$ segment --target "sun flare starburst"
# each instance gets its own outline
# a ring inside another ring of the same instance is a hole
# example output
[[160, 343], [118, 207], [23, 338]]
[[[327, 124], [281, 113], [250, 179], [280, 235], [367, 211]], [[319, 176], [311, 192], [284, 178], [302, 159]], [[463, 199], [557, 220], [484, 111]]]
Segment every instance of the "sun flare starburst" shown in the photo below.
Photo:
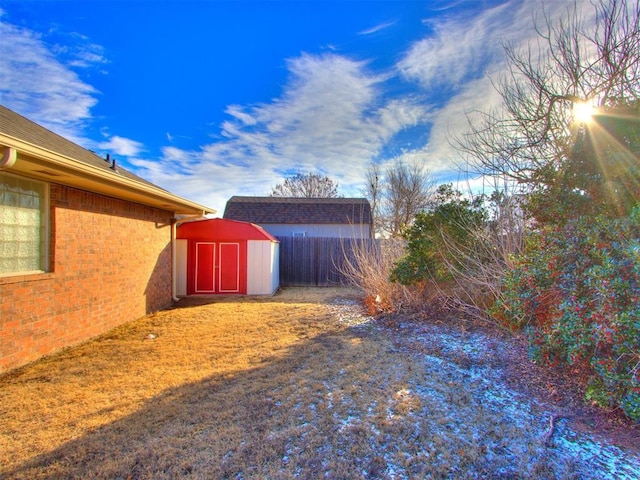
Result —
[[594, 113], [594, 109], [593, 105], [589, 102], [577, 102], [573, 104], [573, 114], [574, 120], [580, 123], [588, 123], [592, 120]]

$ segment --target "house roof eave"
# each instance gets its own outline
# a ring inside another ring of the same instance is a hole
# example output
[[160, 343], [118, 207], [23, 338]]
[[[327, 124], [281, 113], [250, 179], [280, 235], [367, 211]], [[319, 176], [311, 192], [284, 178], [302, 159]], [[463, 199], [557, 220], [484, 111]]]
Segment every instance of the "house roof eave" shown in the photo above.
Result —
[[38, 146], [0, 132], [0, 147], [15, 149], [16, 153], [15, 162], [0, 169], [5, 171], [18, 173], [32, 178], [65, 185], [170, 211], [176, 214], [198, 215], [214, 214], [216, 210], [178, 196], [150, 183], [141, 181], [118, 173], [117, 168], [105, 170]]

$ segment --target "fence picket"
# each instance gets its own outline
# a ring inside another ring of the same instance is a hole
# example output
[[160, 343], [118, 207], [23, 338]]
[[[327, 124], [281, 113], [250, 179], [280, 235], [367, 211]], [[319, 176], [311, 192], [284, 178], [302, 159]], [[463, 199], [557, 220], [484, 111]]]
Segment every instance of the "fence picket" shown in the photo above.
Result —
[[345, 256], [354, 260], [353, 250], [358, 246], [365, 244], [368, 249], [378, 245], [379, 241], [372, 239], [360, 239], [317, 237], [283, 237], [277, 237], [280, 242], [280, 286], [331, 286], [347, 284], [348, 280], [341, 271], [345, 261]]

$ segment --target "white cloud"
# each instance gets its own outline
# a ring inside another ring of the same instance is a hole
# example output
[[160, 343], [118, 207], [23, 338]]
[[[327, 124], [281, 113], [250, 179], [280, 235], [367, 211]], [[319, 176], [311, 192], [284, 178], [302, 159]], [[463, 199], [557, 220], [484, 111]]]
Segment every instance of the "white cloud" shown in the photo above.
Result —
[[[389, 77], [369, 72], [366, 63], [335, 55], [316, 56], [304, 54], [286, 62], [291, 76], [281, 96], [268, 103], [251, 106], [230, 105], [226, 111], [230, 118], [221, 125], [221, 138], [217, 142], [202, 146], [198, 151], [165, 150], [163, 159], [158, 162], [132, 161], [145, 177], [161, 185], [169, 186], [178, 193], [210, 202], [211, 206], [222, 210], [227, 199], [235, 194], [266, 195], [271, 187], [282, 181], [285, 172], [298, 171], [320, 172], [328, 175], [343, 187], [355, 189], [368, 165], [395, 134], [424, 120], [426, 113], [425, 107], [409, 97], [384, 101], [384, 83]], [[189, 178], [165, 173], [178, 170]]]
[[[409, 161], [419, 161], [441, 178], [456, 178], [456, 153], [449, 143], [449, 136], [462, 134], [466, 127], [466, 114], [475, 110], [485, 110], [499, 103], [499, 99], [486, 74], [498, 75], [503, 67], [502, 41], [522, 46], [537, 37], [532, 22], [541, 4], [534, 0], [512, 0], [471, 15], [454, 17], [452, 12], [461, 10], [448, 4], [440, 9], [442, 13], [426, 24], [425, 36], [408, 47], [392, 72], [373, 71], [372, 64], [332, 53], [321, 55], [302, 54], [285, 62], [290, 76], [280, 96], [268, 102], [250, 105], [229, 104], [225, 111], [227, 118], [215, 133], [216, 141], [187, 150], [169, 146], [164, 147], [160, 158], [146, 158], [143, 153], [146, 149], [140, 142], [114, 134], [97, 147], [125, 157], [139, 175], [178, 194], [215, 208], [222, 214], [226, 200], [236, 194], [264, 195], [288, 173], [298, 170], [324, 173], [340, 183], [342, 193], [358, 195], [364, 173], [371, 162], [392, 160], [384, 157], [398, 137], [411, 128], [431, 127], [427, 144], [417, 146], [407, 143], [398, 147], [399, 158]], [[99, 94], [93, 87], [82, 80], [72, 68], [105, 68], [104, 50], [85, 37], [70, 35], [68, 43], [49, 44], [37, 33], [5, 23], [0, 24], [0, 92], [3, 104], [76, 141], [81, 138]], [[554, 15], [564, 13], [574, 0], [560, 0], [549, 7]], [[370, 35], [392, 26], [395, 22], [386, 22], [363, 31], [360, 35]], [[167, 143], [174, 142], [174, 136], [167, 133]], [[438, 97], [445, 90], [446, 98]]]
[[174, 148], [165, 148], [161, 159], [152, 159], [130, 158], [129, 163], [135, 167], [142, 176], [159, 185], [163, 186], [176, 194], [199, 202], [218, 211], [218, 215], [222, 216], [227, 201], [230, 196], [239, 194], [254, 195], [265, 195], [269, 193], [270, 181], [276, 177], [267, 171], [257, 171], [244, 165], [218, 164], [203, 160], [203, 152], [197, 152], [182, 150]]
[[52, 52], [60, 62], [70, 67], [87, 69], [102, 65], [109, 63], [105, 56], [105, 52], [102, 46], [92, 42], [87, 36], [75, 32], [67, 33], [54, 29], [49, 32], [49, 36], [56, 38], [55, 43], [51, 44], [50, 48]]
[[467, 82], [485, 75], [487, 69], [503, 62], [504, 58], [503, 45], [507, 43], [519, 47], [523, 47], [539, 38], [534, 25], [544, 27], [545, 16], [549, 16], [553, 21], [566, 14], [568, 9], [574, 6], [588, 14], [592, 14], [593, 8], [588, 0], [556, 0], [552, 3], [541, 0], [512, 0], [497, 4], [478, 13], [474, 8], [467, 13], [449, 13], [443, 16], [431, 17], [422, 22], [432, 31], [422, 39], [414, 43], [397, 65], [398, 70], [403, 77], [419, 84], [427, 90], [445, 86], [455, 89]]
[[254, 125], [258, 122], [252, 115], [244, 112], [241, 106], [237, 105], [229, 105], [225, 111], [229, 115], [239, 121], [244, 125]]
[[144, 148], [141, 143], [133, 140], [118, 136], [112, 136], [108, 141], [99, 143], [97, 147], [112, 154], [127, 156], [137, 156]]
[[396, 24], [398, 22], [394, 21], [389, 21], [377, 25], [368, 29], [358, 32], [361, 35], [370, 35], [386, 29]]
[[93, 119], [91, 111], [98, 101], [99, 92], [91, 85], [82, 80], [72, 68], [80, 69], [101, 68], [107, 63], [102, 47], [89, 41], [87, 37], [74, 33], [68, 34], [61, 32], [49, 33], [66, 43], [50, 43], [39, 33], [7, 23], [0, 10], [0, 99], [3, 105], [21, 114], [70, 140], [89, 148], [100, 149], [112, 154], [124, 156], [138, 156], [144, 147], [140, 142], [115, 135], [100, 143], [86, 137], [87, 126]]
[[[428, 90], [446, 87], [455, 90], [471, 79], [483, 76], [485, 66], [501, 58], [502, 49], [501, 42], [519, 30], [521, 20], [514, 2], [501, 4], [483, 11], [478, 15], [462, 17], [458, 16], [448, 16], [424, 21], [433, 33], [415, 43], [408, 49], [407, 53], [397, 66], [401, 75], [408, 80], [416, 82]], [[531, 19], [527, 18], [529, 25]]]
[[[408, 81], [420, 86], [428, 97], [439, 91], [447, 91], [447, 98], [432, 98], [437, 107], [432, 108], [430, 120], [432, 125], [428, 144], [412, 153], [412, 158], [421, 159], [430, 170], [442, 178], [453, 180], [461, 176], [457, 165], [460, 161], [459, 154], [451, 145], [452, 138], [461, 136], [467, 129], [467, 116], [479, 111], [487, 111], [500, 105], [501, 98], [491, 83], [491, 79], [498, 79], [505, 71], [504, 43], [508, 43], [516, 48], [525, 48], [539, 39], [533, 23], [544, 21], [543, 3], [533, 0], [521, 0], [500, 4], [477, 15], [464, 17], [447, 17], [426, 22], [433, 32], [411, 45], [397, 66], [399, 74]], [[557, 0], [552, 8], [546, 5], [547, 13], [552, 19], [564, 14], [574, 4], [573, 0]], [[577, 1], [578, 7], [588, 5], [588, 0]]]
[[[4, 21], [0, 21], [0, 95], [3, 105], [74, 141], [81, 141], [85, 122], [91, 118], [91, 109], [97, 102], [98, 91], [91, 85], [81, 80], [79, 76], [54, 55], [55, 48], [45, 42], [41, 35], [30, 30], [12, 25]], [[86, 64], [99, 58], [94, 51], [95, 57], [83, 59]]]
[[343, 192], [350, 187], [350, 194], [358, 194], [362, 174], [390, 139], [405, 128], [419, 124], [426, 118], [426, 108], [410, 98], [393, 99], [385, 102], [383, 98], [383, 85], [386, 77], [369, 73], [366, 64], [335, 55], [317, 56], [303, 55], [287, 62], [292, 77], [280, 97], [267, 104], [245, 107], [233, 105], [226, 109], [231, 118], [222, 124], [222, 136], [219, 141], [203, 146], [197, 152], [166, 148], [160, 162], [131, 161], [145, 177], [161, 185], [170, 186], [176, 193], [200, 200], [221, 211], [230, 195], [267, 195], [272, 187], [281, 182], [286, 172], [297, 171], [322, 172], [339, 183]]
[[459, 154], [451, 144], [453, 138], [462, 136], [468, 126], [467, 117], [479, 111], [486, 111], [500, 104], [501, 98], [487, 77], [483, 77], [467, 83], [461, 88], [459, 93], [455, 95], [439, 109], [434, 111], [429, 143], [421, 150], [430, 169], [435, 173], [442, 174], [455, 169], [460, 160]]
[[[401, 145], [395, 158], [423, 163], [436, 177], [447, 181], [458, 180], [460, 175], [455, 164], [458, 153], [450, 146], [450, 135], [459, 135], [466, 129], [468, 113], [497, 106], [500, 100], [486, 73], [498, 74], [503, 66], [502, 39], [522, 45], [536, 36], [532, 23], [532, 2], [515, 2], [488, 9], [473, 17], [461, 18], [446, 17], [440, 22], [431, 25], [431, 34], [408, 47], [406, 55], [398, 62], [397, 75], [420, 87], [411, 94], [388, 96], [389, 72], [372, 72], [368, 63], [333, 54], [317, 56], [305, 54], [287, 61], [290, 78], [281, 95], [270, 102], [256, 105], [229, 105], [225, 111], [230, 117], [222, 124], [219, 140], [194, 151], [175, 153], [147, 166], [143, 176], [191, 198], [196, 198], [222, 211], [227, 198], [235, 194], [264, 195], [290, 171], [314, 171], [326, 174], [338, 182], [344, 194], [359, 195], [365, 171], [372, 161], [387, 162], [395, 159], [383, 157], [397, 135], [412, 127], [431, 126], [427, 144], [416, 148]], [[446, 99], [430, 97], [436, 84], [455, 87]], [[172, 176], [165, 172], [180, 171]]]

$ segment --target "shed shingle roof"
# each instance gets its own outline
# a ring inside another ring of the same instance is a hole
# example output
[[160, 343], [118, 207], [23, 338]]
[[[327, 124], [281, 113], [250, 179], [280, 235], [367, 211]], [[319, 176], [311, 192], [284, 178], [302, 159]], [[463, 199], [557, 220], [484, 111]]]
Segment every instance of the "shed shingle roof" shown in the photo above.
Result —
[[371, 224], [372, 220], [370, 203], [364, 198], [314, 198], [234, 196], [228, 200], [223, 217], [225, 218], [260, 224]]

